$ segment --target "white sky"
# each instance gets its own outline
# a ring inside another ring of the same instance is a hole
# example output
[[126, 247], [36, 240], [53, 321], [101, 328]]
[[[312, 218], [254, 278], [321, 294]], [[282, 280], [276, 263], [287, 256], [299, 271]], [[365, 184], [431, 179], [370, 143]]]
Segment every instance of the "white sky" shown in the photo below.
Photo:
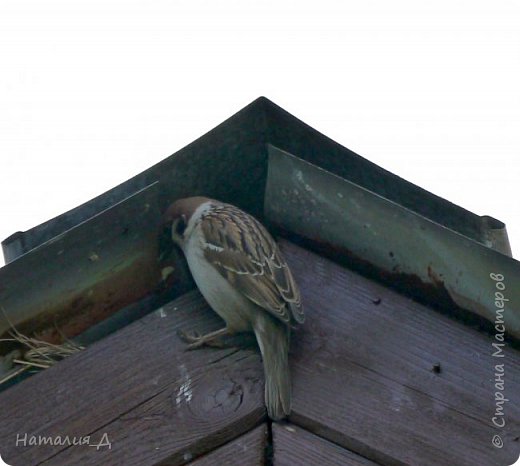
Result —
[[30, 228], [88, 200], [136, 174], [188, 144], [262, 94], [307, 123], [361, 155], [404, 178], [478, 214], [489, 214], [507, 223], [514, 256], [520, 256], [520, 210], [518, 206], [520, 169], [520, 3], [516, 1], [327, 1], [111, 1], [22, 1], [3, 1], [0, 16], [0, 238]]

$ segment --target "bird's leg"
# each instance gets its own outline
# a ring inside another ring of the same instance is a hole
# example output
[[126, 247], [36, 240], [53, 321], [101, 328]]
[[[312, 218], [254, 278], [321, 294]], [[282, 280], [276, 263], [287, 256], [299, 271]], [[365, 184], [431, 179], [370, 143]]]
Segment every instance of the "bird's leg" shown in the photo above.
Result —
[[211, 346], [219, 347], [223, 347], [222, 342], [218, 341], [218, 338], [230, 334], [230, 333], [227, 327], [199, 336], [199, 335], [188, 334], [185, 332], [179, 330], [179, 336], [184, 340], [189, 343], [190, 343], [187, 347], [187, 349], [193, 349], [198, 348], [204, 345]]

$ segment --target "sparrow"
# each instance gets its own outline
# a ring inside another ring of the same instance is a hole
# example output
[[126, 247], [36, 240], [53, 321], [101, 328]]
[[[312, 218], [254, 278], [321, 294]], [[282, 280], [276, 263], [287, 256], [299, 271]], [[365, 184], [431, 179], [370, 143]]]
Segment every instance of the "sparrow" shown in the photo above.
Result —
[[171, 240], [182, 249], [195, 283], [210, 306], [225, 322], [226, 327], [202, 336], [190, 336], [191, 348], [212, 344], [222, 336], [242, 332], [254, 332], [262, 356], [265, 378], [265, 401], [269, 417], [273, 420], [280, 420], [289, 415], [291, 408], [291, 389], [288, 356], [291, 325], [304, 323], [304, 314], [299, 289], [287, 264], [273, 238], [262, 224], [250, 215], [236, 207], [213, 199], [198, 196], [181, 199], [173, 203], [165, 212], [165, 221], [171, 228]]

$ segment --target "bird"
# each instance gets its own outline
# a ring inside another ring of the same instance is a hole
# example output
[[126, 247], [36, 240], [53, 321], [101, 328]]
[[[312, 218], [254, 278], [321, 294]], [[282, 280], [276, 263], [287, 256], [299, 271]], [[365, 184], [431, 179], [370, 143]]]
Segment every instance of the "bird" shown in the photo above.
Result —
[[202, 336], [189, 336], [190, 348], [214, 344], [223, 336], [243, 332], [253, 332], [256, 337], [263, 361], [265, 380], [264, 396], [268, 415], [274, 422], [285, 418], [291, 413], [291, 388], [288, 358], [291, 328], [304, 322], [305, 318], [299, 288], [276, 242], [264, 226], [254, 217], [233, 205], [203, 196], [195, 196], [177, 200], [166, 209], [163, 220], [171, 231], [171, 239], [183, 252], [196, 285], [209, 305], [225, 322], [226, 327]]

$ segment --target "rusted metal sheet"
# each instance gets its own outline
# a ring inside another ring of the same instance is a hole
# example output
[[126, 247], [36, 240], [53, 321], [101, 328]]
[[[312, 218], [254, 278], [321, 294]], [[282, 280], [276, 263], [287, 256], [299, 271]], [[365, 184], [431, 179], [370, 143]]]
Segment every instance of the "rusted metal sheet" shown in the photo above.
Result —
[[[15, 233], [1, 243], [8, 266], [0, 272], [0, 300], [14, 322], [25, 322], [27, 317], [45, 313], [47, 309], [56, 309], [56, 302], [69, 300], [67, 305], [60, 304], [60, 313], [51, 312], [53, 316], [76, 315], [77, 328], [87, 328], [95, 319], [89, 318], [92, 298], [87, 295], [76, 294], [77, 286], [72, 277], [82, 276], [82, 281], [95, 280], [96, 303], [92, 309], [111, 309], [100, 314], [100, 318], [118, 307], [125, 307], [153, 289], [144, 289], [154, 284], [146, 278], [152, 273], [157, 274], [158, 266], [146, 261], [142, 264], [130, 262], [139, 254], [132, 247], [151, 248], [151, 242], [142, 235], [151, 235], [164, 208], [175, 199], [190, 195], [205, 195], [235, 204], [261, 218], [264, 200], [262, 194], [267, 181], [268, 148], [270, 143], [332, 173], [344, 181], [367, 191], [402, 210], [450, 230], [453, 238], [464, 238], [473, 242], [450, 243], [452, 249], [464, 249], [466, 244], [477, 242], [505, 253], [510, 253], [506, 230], [502, 223], [490, 217], [480, 217], [438, 197], [396, 176], [322, 135], [265, 98], [259, 98], [210, 132], [161, 162], [122, 184], [76, 208], [27, 231]], [[462, 280], [452, 274], [446, 279], [438, 256], [431, 264], [421, 264], [421, 274], [410, 271], [403, 257], [389, 257], [396, 251], [381, 252], [381, 263], [373, 260], [374, 251], [367, 245], [356, 249], [344, 248], [341, 255], [369, 265], [377, 265], [381, 274], [387, 273], [386, 279], [406, 283], [409, 288], [431, 287], [443, 293], [428, 297], [430, 304], [446, 297], [447, 304], [462, 303], [467, 295], [465, 287], [477, 288], [484, 285]], [[146, 227], [136, 227], [139, 234], [129, 243], [129, 237], [111, 238], [112, 231], [117, 231], [118, 219], [115, 214], [125, 217], [126, 204], [135, 196], [147, 196], [147, 202], [154, 210], [136, 217]], [[130, 290], [125, 296], [122, 290], [114, 291], [101, 273], [107, 257], [118, 257], [123, 266], [117, 273], [120, 286]], [[94, 250], [86, 267], [82, 264], [93, 240], [88, 224], [91, 220], [100, 225], [94, 233], [101, 239], [108, 232], [102, 256]], [[369, 234], [377, 251], [384, 249], [389, 240], [382, 234], [376, 238], [373, 229], [353, 222], [345, 232], [363, 232], [362, 239]], [[66, 241], [85, 231], [74, 247], [75, 253], [52, 242]], [[385, 220], [395, 232], [399, 229], [402, 219], [389, 211]], [[343, 243], [335, 238], [329, 243], [319, 236], [321, 248], [336, 251]], [[69, 261], [81, 264], [81, 273], [62, 265]], [[421, 228], [413, 231], [415, 244], [420, 243], [423, 234]], [[302, 206], [315, 207], [307, 204], [307, 192], [302, 192]], [[444, 289], [457, 279], [462, 283], [455, 288]], [[67, 257], [54, 257], [60, 250], [67, 251]], [[137, 278], [132, 271], [143, 269], [143, 276]], [[98, 305], [102, 296], [110, 296], [103, 305]], [[480, 266], [479, 262], [464, 266], [473, 269]], [[91, 281], [86, 293], [95, 293]], [[349, 245], [351, 240], [345, 235], [342, 241]], [[147, 187], [158, 181], [159, 185], [151, 189]], [[103, 227], [112, 224], [112, 230]], [[341, 236], [341, 229], [335, 232]]]
[[[7, 315], [0, 318], [0, 338], [8, 331], [11, 323], [24, 333], [38, 332], [39, 338], [53, 342], [88, 331], [80, 340], [90, 342], [111, 332], [131, 320], [135, 309], [151, 308], [193, 286], [181, 257], [173, 252], [164, 261], [164, 251], [158, 251], [161, 214], [167, 205], [180, 197], [202, 194], [234, 203], [256, 214], [261, 212], [263, 201], [261, 194], [265, 181], [267, 168], [266, 146], [253, 128], [260, 128], [264, 122], [263, 112], [255, 104], [234, 115], [232, 124], [226, 122], [198, 140], [144, 172], [84, 204], [25, 232], [15, 233], [1, 243], [7, 264], [0, 272], [0, 303]], [[240, 176], [229, 177], [229, 166]], [[0, 355], [10, 349], [1, 347]]]
[[40, 338], [52, 342], [61, 342], [64, 336], [70, 337], [76, 335], [116, 311], [152, 293], [160, 284], [162, 279], [158, 259], [158, 225], [160, 221], [160, 213], [156, 202], [158, 183], [155, 183], [81, 224], [28, 252], [15, 261], [0, 269], [0, 303], [3, 312], [0, 318], [0, 335], [4, 335], [13, 324], [18, 330], [27, 333], [37, 332]]
[[507, 253], [503, 234], [496, 235], [498, 223], [486, 217], [483, 222], [494, 227], [482, 236], [482, 244], [351, 182], [270, 145], [265, 204], [265, 217], [276, 226], [312, 240], [315, 244], [332, 252], [366, 264], [382, 271], [387, 282], [404, 282], [411, 288], [437, 290], [436, 296], [447, 296], [447, 305], [453, 303], [492, 322], [504, 319], [507, 333], [520, 339], [520, 262], [483, 244], [487, 243]]

